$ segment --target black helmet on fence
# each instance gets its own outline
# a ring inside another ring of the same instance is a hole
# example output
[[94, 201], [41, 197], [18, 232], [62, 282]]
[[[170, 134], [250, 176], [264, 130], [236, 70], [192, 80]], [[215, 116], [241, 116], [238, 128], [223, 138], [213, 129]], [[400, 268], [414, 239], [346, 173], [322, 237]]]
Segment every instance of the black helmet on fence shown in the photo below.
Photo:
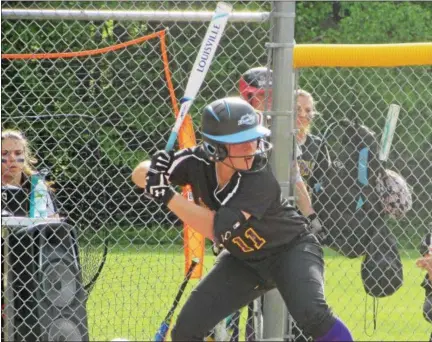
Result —
[[205, 107], [202, 118], [202, 134], [204, 142], [204, 150], [211, 161], [222, 161], [229, 156], [225, 145], [230, 144], [238, 144], [257, 140], [258, 144], [258, 148], [255, 155], [263, 155], [267, 160], [267, 153], [271, 150], [272, 146], [263, 139], [270, 135], [270, 130], [265, 127], [261, 124], [260, 115], [248, 102], [238, 97], [227, 97], [213, 102]]

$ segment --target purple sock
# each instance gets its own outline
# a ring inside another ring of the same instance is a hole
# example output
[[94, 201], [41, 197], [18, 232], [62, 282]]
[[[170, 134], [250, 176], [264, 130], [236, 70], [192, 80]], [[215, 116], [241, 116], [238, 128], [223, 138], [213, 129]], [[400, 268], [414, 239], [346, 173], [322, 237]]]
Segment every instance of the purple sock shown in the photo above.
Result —
[[317, 338], [316, 337], [316, 342], [338, 341], [353, 341], [353, 339], [351, 334], [349, 330], [342, 321], [338, 318], [337, 317], [335, 322], [329, 331], [324, 336]]

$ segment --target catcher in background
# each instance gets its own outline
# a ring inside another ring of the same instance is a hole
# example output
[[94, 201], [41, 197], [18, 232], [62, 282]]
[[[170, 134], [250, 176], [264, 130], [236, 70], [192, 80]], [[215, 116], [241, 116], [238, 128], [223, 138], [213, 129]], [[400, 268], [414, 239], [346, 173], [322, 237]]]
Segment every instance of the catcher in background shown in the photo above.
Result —
[[[315, 102], [311, 94], [304, 90], [300, 89], [295, 92], [297, 118], [296, 125], [298, 132], [296, 136], [297, 146], [297, 163], [294, 169], [295, 186], [296, 194], [296, 205], [300, 212], [311, 221], [311, 227], [313, 234], [322, 230], [322, 226], [312, 206], [311, 195], [311, 190], [315, 182], [313, 175], [326, 169], [328, 162], [328, 155], [317, 154], [321, 143], [321, 139], [314, 135], [310, 134], [311, 123], [317, 113], [315, 109]], [[267, 84], [267, 77], [268, 69], [265, 67], [258, 67], [247, 70], [241, 77], [239, 83], [239, 88], [242, 98], [248, 102], [258, 111], [271, 110], [272, 102], [272, 70], [270, 70], [269, 81], [269, 95], [266, 100], [266, 93], [265, 88]], [[271, 125], [271, 116], [266, 116], [262, 118], [265, 125]]]
[[[259, 123], [259, 116], [250, 104], [239, 98], [225, 98], [213, 102], [205, 107], [202, 117], [203, 144], [197, 147], [179, 151], [175, 154], [162, 151], [157, 152], [150, 161], [141, 162], [132, 173], [132, 181], [155, 200], [168, 206], [182, 221], [194, 227], [204, 236], [223, 244], [224, 248], [210, 272], [200, 281], [181, 310], [172, 333], [172, 341], [202, 341], [208, 331], [224, 318], [274, 287], [279, 290], [290, 312], [301, 327], [317, 341], [352, 341], [351, 333], [342, 321], [333, 314], [324, 297], [323, 280], [324, 265], [322, 249], [316, 237], [309, 232], [307, 219], [299, 214], [282, 196], [281, 189], [268, 164], [268, 154], [273, 146], [265, 140], [271, 132]], [[172, 186], [190, 184], [197, 203], [190, 202], [175, 191]], [[197, 205], [201, 200], [208, 208]]]

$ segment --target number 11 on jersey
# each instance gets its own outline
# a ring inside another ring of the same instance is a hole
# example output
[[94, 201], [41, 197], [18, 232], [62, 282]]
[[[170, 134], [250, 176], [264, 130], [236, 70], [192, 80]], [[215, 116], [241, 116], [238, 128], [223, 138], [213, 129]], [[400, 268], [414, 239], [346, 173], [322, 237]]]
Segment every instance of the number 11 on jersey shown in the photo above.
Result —
[[244, 253], [248, 253], [257, 250], [261, 249], [266, 242], [266, 240], [259, 235], [252, 227], [251, 227], [246, 230], [244, 235], [245, 239], [241, 237], [236, 237], [232, 239], [232, 242], [238, 246]]

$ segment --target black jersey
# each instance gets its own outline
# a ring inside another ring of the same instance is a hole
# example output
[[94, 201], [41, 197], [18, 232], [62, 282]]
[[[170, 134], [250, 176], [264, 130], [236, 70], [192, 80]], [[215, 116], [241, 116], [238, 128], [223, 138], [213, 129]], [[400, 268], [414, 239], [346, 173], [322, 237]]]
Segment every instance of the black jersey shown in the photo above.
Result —
[[252, 215], [245, 226], [237, 230], [230, 240], [225, 242], [224, 246], [232, 253], [241, 257], [259, 258], [272, 253], [276, 249], [285, 246], [295, 238], [306, 231], [307, 221], [303, 216], [299, 215], [282, 195], [280, 187], [271, 170], [269, 165], [259, 172], [253, 173], [236, 172], [222, 189], [218, 189], [215, 163], [209, 161], [201, 147], [197, 147], [176, 152], [170, 171], [170, 182], [176, 185], [191, 185], [195, 203], [204, 205], [210, 209], [216, 211], [223, 206], [241, 210]]
[[320, 173], [324, 173], [328, 167], [329, 163], [329, 158], [327, 150], [325, 144], [320, 151], [320, 147], [322, 143], [322, 139], [317, 136], [308, 134], [304, 143], [299, 145], [299, 152], [297, 158], [301, 176], [309, 187], [309, 189], [312, 189], [317, 181], [316, 180], [320, 178]]

